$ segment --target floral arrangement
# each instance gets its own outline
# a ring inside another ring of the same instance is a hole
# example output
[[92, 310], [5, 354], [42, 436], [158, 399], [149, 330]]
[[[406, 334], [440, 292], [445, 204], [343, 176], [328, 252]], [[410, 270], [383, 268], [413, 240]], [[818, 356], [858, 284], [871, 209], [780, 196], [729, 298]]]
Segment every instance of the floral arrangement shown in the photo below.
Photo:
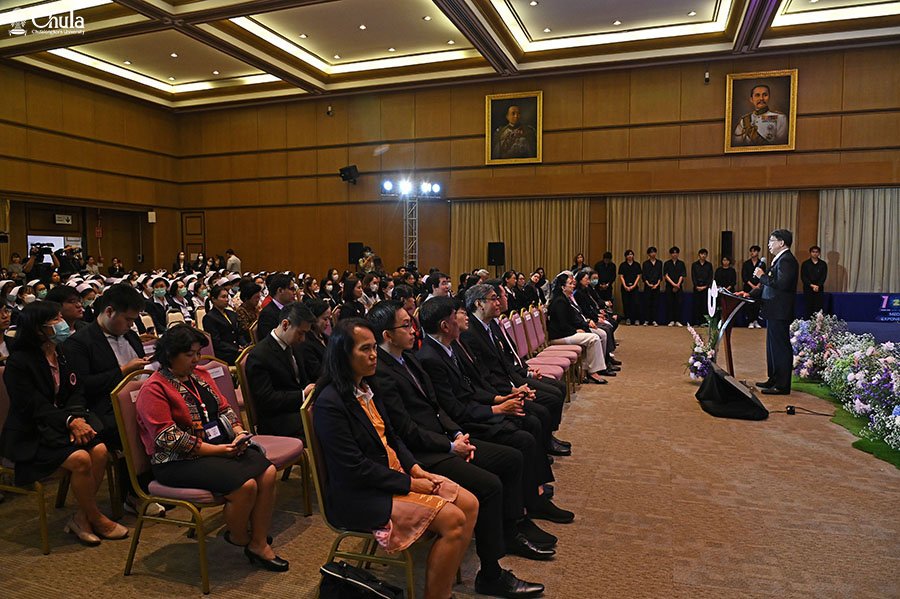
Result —
[[692, 335], [694, 343], [692, 352], [687, 364], [689, 371], [689, 375], [692, 380], [702, 380], [712, 369], [711, 363], [715, 357], [714, 342], [706, 341], [701, 337], [693, 327], [689, 325], [687, 328], [688, 332]]
[[795, 320], [790, 327], [792, 345], [794, 356], [794, 374], [804, 379], [820, 380], [826, 365], [825, 360], [826, 352], [831, 347], [830, 343], [838, 336], [846, 332], [845, 323], [834, 316], [825, 316], [821, 311], [816, 314], [815, 320]]
[[849, 413], [868, 421], [861, 434], [865, 438], [881, 440], [894, 449], [900, 449], [900, 346], [889, 341], [878, 345], [871, 334], [856, 334], [848, 332], [843, 321], [819, 313], [814, 320], [796, 320], [791, 326], [795, 373], [802, 379], [821, 379], [831, 390], [832, 394]]

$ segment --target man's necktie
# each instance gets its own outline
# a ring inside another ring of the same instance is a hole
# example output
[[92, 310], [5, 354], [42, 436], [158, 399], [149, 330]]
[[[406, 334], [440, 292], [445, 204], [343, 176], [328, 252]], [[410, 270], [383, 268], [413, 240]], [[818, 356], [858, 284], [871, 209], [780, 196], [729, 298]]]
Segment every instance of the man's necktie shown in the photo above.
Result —
[[405, 360], [401, 359], [400, 363], [412, 379], [418, 389], [423, 396], [427, 396], [423, 388], [407, 364]]

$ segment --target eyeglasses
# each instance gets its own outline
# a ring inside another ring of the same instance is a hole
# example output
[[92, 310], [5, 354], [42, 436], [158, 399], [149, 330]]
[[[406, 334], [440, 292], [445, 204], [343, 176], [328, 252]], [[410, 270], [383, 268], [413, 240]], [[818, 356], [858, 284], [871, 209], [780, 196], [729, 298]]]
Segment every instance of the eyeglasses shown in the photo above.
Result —
[[494, 301], [498, 302], [500, 301], [500, 297], [497, 295], [491, 295], [493, 296], [488, 296], [484, 298], [487, 301]]
[[72, 304], [73, 305], [77, 307], [79, 306], [83, 306], [83, 301], [81, 300], [68, 300], [62, 303]]
[[414, 328], [413, 325], [413, 321], [411, 320], [403, 324], [397, 325], [392, 327], [388, 327], [388, 330], [401, 329], [410, 329]]

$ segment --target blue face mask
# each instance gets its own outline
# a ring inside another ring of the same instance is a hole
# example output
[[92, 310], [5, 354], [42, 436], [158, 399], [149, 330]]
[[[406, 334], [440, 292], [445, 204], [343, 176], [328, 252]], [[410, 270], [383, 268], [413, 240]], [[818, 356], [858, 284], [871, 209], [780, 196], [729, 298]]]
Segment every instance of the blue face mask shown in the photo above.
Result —
[[599, 280], [597, 279], [591, 279], [590, 282], [591, 285], [595, 286], [599, 284]]
[[182, 298], [187, 296], [188, 292], [187, 288], [180, 288], [178, 291], [179, 296], [183, 297]]
[[164, 297], [166, 294], [166, 289], [164, 288], [153, 289], [153, 295], [159, 298]]
[[50, 339], [54, 344], [58, 345], [66, 341], [70, 335], [71, 331], [69, 326], [65, 320], [63, 320], [51, 326], [53, 327], [54, 334]]

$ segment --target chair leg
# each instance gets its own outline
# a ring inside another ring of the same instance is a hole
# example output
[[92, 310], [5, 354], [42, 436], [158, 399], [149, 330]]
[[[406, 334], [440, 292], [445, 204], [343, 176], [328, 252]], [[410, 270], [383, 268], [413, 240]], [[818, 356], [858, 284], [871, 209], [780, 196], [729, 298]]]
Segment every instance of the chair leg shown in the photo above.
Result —
[[415, 586], [414, 579], [413, 562], [411, 553], [408, 549], [403, 552], [406, 563], [406, 573], [408, 592], [408, 599], [415, 599]]
[[43, 485], [39, 482], [35, 482], [34, 485], [36, 499], [38, 503], [38, 507], [42, 547], [42, 552], [45, 556], [50, 553], [49, 536], [48, 530], [45, 497]]
[[60, 481], [58, 488], [55, 505], [56, 509], [64, 507], [67, 495], [71, 477], [71, 473], [67, 472]]
[[304, 453], [301, 462], [301, 480], [304, 500], [303, 501], [304, 512], [303, 515], [309, 517], [312, 513], [311, 501], [312, 491], [312, 486], [311, 482], [312, 478], [309, 465], [308, 454]]
[[138, 512], [137, 521], [134, 529], [132, 533], [132, 538], [128, 555], [126, 561], [124, 575], [127, 576], [131, 574], [132, 569], [137, 547], [144, 522], [144, 512], [146, 508], [146, 501], [139, 507]]
[[281, 479], [284, 482], [288, 481], [290, 475], [292, 470], [292, 466], [287, 466], [283, 471]]
[[200, 555], [202, 586], [202, 590], [204, 594], [209, 594], [210, 590], [206, 544], [206, 536], [204, 522], [198, 509], [194, 505], [189, 505], [193, 515], [198, 542], [198, 548]]
[[111, 515], [113, 520], [117, 521], [121, 519], [123, 515], [123, 500], [121, 496], [117, 474], [117, 460], [114, 459], [107, 462], [106, 472], [111, 504]]

